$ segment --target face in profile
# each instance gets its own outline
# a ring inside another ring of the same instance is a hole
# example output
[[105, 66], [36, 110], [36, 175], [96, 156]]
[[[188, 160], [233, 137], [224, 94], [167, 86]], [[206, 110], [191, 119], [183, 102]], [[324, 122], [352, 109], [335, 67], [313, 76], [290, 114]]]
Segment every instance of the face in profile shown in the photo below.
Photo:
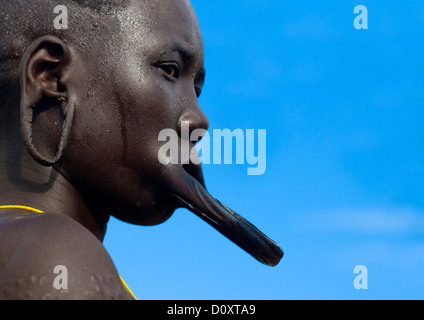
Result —
[[[96, 94], [79, 100], [79, 106], [75, 115], [71, 139], [67, 148], [68, 159], [64, 161], [62, 168], [66, 175], [90, 195], [91, 202], [101, 201], [108, 210], [119, 218], [132, 223], [148, 225], [161, 223], [168, 218], [178, 206], [174, 197], [170, 195], [160, 178], [166, 169], [158, 162], [158, 151], [163, 143], [158, 141], [159, 132], [164, 129], [172, 129], [178, 132], [182, 121], [190, 121], [190, 130], [208, 128], [208, 120], [199, 107], [197, 99], [201, 92], [204, 80], [203, 44], [196, 16], [189, 1], [157, 1], [146, 9], [147, 5], [135, 1], [126, 11], [115, 41], [116, 45], [111, 47], [107, 64], [94, 59], [85, 63], [90, 76], [86, 87]], [[201, 179], [200, 169], [187, 169], [196, 172]], [[104, 63], [103, 67], [95, 67]]]

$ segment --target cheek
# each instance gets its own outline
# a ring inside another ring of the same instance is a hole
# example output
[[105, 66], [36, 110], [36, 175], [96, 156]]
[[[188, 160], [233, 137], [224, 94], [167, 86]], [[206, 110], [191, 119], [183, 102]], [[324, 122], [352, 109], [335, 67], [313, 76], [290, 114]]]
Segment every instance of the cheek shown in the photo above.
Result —
[[[85, 104], [83, 112], [79, 112], [75, 119], [74, 132], [68, 145], [66, 161], [63, 167], [64, 173], [82, 192], [86, 198], [93, 199], [101, 198], [104, 203], [105, 196], [111, 208], [118, 203], [120, 208], [127, 204], [134, 206], [139, 202], [141, 192], [149, 202], [153, 202], [155, 198], [148, 187], [139, 183], [145, 179], [139, 173], [147, 168], [146, 164], [139, 160], [143, 158], [139, 154], [145, 154], [144, 143], [135, 144], [133, 139], [140, 135], [139, 131], [133, 129], [133, 119], [127, 120], [129, 129], [132, 134], [126, 132], [125, 120], [118, 110], [120, 106], [113, 99], [107, 100], [101, 99], [109, 103], [96, 103], [96, 110]], [[132, 158], [140, 166], [135, 170], [136, 166], [129, 163], [128, 158]]]
[[173, 97], [170, 86], [162, 85], [151, 75], [141, 77], [141, 80], [130, 82], [121, 82], [122, 90], [118, 90], [118, 94], [120, 102], [120, 114], [122, 118], [123, 148], [125, 162], [131, 167], [138, 168], [142, 165], [144, 170], [147, 166], [154, 167], [160, 165], [157, 157], [159, 148], [162, 146], [163, 142], [158, 141], [159, 133], [164, 129], [170, 128], [176, 130], [178, 123], [178, 112]]
[[111, 176], [122, 164], [123, 143], [121, 131], [119, 127], [121, 120], [120, 114], [114, 110], [115, 106], [111, 103], [103, 103], [110, 100], [102, 99], [103, 102], [92, 99], [89, 101], [84, 101], [84, 104], [79, 106], [76, 112], [74, 120], [73, 129], [67, 149], [68, 167], [68, 171], [72, 171], [72, 175], [89, 184], [93, 181], [104, 181], [104, 184], [111, 183], [105, 179], [113, 179]]
[[[121, 121], [120, 114], [114, 110], [114, 105], [100, 102], [91, 101], [80, 106], [76, 111], [73, 128], [72, 139], [73, 144], [77, 149], [73, 151], [82, 154], [87, 160], [92, 159], [95, 161], [104, 160], [104, 157], [108, 157], [109, 161], [116, 162], [122, 157], [118, 156], [122, 153], [122, 138], [119, 130], [117, 129]], [[103, 101], [109, 101], [104, 99]]]

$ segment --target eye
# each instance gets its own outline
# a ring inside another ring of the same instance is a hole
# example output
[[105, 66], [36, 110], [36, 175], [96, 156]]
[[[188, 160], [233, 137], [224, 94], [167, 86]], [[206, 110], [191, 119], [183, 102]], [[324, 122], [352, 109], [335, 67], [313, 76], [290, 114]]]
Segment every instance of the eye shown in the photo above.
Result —
[[171, 63], [162, 63], [158, 65], [158, 68], [162, 69], [168, 76], [174, 78], [174, 79], [178, 79], [179, 77], [179, 67], [178, 63], [174, 63], [170, 62]]
[[195, 89], [196, 95], [198, 98], [201, 94], [202, 90], [201, 88], [196, 86]]

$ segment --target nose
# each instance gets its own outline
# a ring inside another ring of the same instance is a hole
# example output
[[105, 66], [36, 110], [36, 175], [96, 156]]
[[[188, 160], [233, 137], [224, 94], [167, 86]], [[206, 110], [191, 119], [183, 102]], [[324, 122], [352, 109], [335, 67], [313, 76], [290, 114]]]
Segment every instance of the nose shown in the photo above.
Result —
[[209, 120], [197, 104], [195, 107], [184, 110], [182, 114], [180, 115], [178, 123], [178, 131], [181, 136], [183, 127], [187, 129], [187, 124], [188, 126], [190, 135], [194, 130], [199, 129], [206, 131], [209, 126]]

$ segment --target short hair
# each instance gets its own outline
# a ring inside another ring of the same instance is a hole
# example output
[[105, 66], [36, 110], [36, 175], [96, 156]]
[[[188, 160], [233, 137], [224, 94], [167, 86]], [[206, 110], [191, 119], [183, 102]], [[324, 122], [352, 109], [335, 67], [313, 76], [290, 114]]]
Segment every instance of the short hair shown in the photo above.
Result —
[[[74, 46], [85, 46], [88, 51], [91, 39], [86, 39], [91, 34], [87, 34], [87, 30], [95, 31], [97, 27], [96, 23], [106, 20], [110, 30], [115, 25], [110, 21], [116, 19], [116, 13], [125, 9], [129, 6], [131, 0], [64, 0], [60, 1], [52, 0], [0, 0], [0, 7], [0, 108], [2, 107], [4, 95], [10, 93], [13, 88], [18, 84], [18, 72], [19, 64], [25, 50], [33, 41], [42, 36], [47, 34], [54, 35], [65, 41], [70, 40]], [[67, 7], [69, 15], [70, 28], [67, 30], [55, 30], [53, 22], [58, 14], [54, 14], [54, 8], [59, 4]]]

